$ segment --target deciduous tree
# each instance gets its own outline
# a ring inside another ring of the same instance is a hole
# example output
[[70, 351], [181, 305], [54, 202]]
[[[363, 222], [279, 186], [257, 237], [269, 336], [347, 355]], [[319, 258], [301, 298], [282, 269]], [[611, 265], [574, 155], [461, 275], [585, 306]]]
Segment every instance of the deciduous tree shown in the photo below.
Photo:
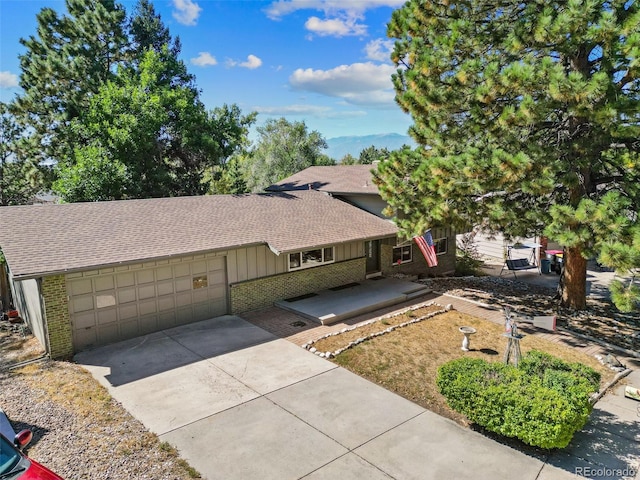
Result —
[[205, 171], [222, 162], [242, 143], [252, 116], [245, 118], [235, 106], [225, 107], [208, 112], [200, 101], [197, 90], [191, 86], [172, 81], [173, 76], [180, 77], [186, 68], [165, 46], [160, 54], [150, 48], [137, 68], [122, 67], [115, 79], [106, 83], [92, 99], [86, 112], [73, 123], [72, 127], [79, 144], [68, 161], [59, 161], [58, 168], [60, 178], [54, 185], [66, 201], [83, 201], [205, 194], [208, 188], [203, 180]]
[[309, 132], [304, 122], [290, 122], [283, 118], [267, 120], [264, 125], [257, 128], [259, 136], [256, 146], [252, 151], [247, 164], [246, 180], [251, 191], [260, 191], [272, 184], [310, 166], [334, 164], [333, 160], [323, 154], [322, 150], [327, 148], [327, 142], [318, 131]]
[[[38, 36], [24, 42], [30, 52], [22, 57], [24, 97], [18, 98], [18, 106], [24, 120], [40, 137], [49, 157], [55, 161], [58, 178], [53, 187], [68, 202], [204, 194], [210, 188], [204, 173], [213, 171], [233, 154], [247, 145], [248, 129], [255, 119], [255, 114], [244, 116], [236, 105], [223, 106], [207, 112], [193, 77], [180, 57], [180, 39], [173, 39], [149, 0], [140, 0], [132, 17], [125, 26], [125, 11], [112, 1], [67, 0], [68, 16], [59, 17], [52, 9], [43, 9], [38, 16], [39, 25]], [[72, 63], [70, 71], [58, 68], [64, 60]]]

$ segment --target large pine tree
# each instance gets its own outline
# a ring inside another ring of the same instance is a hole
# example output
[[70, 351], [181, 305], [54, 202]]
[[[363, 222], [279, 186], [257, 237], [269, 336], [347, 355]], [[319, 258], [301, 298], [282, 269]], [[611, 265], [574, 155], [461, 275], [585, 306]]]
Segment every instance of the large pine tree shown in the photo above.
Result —
[[[637, 2], [625, 0], [502, 1], [492, 0], [411, 0], [393, 14], [387, 34], [396, 40], [392, 59], [399, 67], [393, 78], [397, 103], [415, 120], [410, 132], [420, 146], [416, 151], [405, 149], [381, 165], [378, 181], [383, 195], [398, 214], [399, 223], [407, 234], [422, 233], [425, 228], [434, 224], [479, 225], [514, 236], [546, 233], [566, 247], [562, 301], [567, 307], [585, 308], [586, 262], [594, 254], [607, 265], [629, 269], [640, 267], [638, 213], [640, 206], [640, 9]], [[634, 285], [619, 289], [627, 294], [627, 307], [638, 301], [628, 297]]]
[[11, 113], [8, 104], [0, 102], [0, 206], [29, 204], [33, 201], [36, 194], [45, 187], [45, 167], [40, 167], [38, 156], [34, 154], [32, 146], [23, 128]]
[[122, 60], [126, 41], [124, 30], [125, 10], [112, 0], [66, 0], [68, 15], [58, 15], [52, 8], [44, 8], [37, 16], [37, 34], [21, 40], [27, 51], [20, 57], [21, 73], [19, 83], [24, 92], [15, 101], [15, 111], [22, 123], [32, 129], [47, 157], [53, 161], [67, 157], [72, 150], [73, 137], [67, 128], [72, 120], [78, 117], [88, 105], [90, 99], [106, 81], [114, 76], [117, 64]]

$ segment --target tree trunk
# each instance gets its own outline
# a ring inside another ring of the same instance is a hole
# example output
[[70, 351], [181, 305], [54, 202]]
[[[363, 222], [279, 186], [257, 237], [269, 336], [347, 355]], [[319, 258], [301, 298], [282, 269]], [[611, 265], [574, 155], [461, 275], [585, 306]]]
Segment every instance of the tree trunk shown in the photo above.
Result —
[[578, 310], [584, 310], [586, 307], [586, 280], [587, 260], [582, 256], [580, 248], [572, 247], [574, 248], [567, 248], [563, 257], [564, 263], [564, 275], [562, 290], [562, 305], [566, 307]]

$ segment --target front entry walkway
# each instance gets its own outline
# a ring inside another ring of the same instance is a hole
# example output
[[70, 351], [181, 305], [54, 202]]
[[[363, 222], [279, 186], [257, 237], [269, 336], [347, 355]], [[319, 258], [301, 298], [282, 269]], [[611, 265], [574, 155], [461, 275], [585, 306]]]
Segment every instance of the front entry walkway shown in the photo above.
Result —
[[276, 302], [276, 306], [294, 313], [323, 325], [330, 325], [363, 314], [418, 298], [430, 292], [425, 285], [409, 281], [392, 278], [376, 277], [374, 278], [326, 290], [296, 298], [289, 299]]

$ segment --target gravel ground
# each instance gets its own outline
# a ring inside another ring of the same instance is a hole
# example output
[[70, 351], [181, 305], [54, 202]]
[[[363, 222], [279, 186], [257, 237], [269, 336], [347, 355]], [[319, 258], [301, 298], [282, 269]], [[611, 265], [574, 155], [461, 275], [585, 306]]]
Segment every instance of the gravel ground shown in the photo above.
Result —
[[105, 389], [98, 385], [84, 369], [72, 363], [51, 361], [46, 361], [15, 370], [0, 369], [0, 405], [10, 419], [16, 432], [29, 427], [34, 433], [34, 438], [26, 451], [28, 455], [51, 469], [67, 480], [133, 479], [176, 480], [199, 478], [198, 474], [187, 465], [168, 444], [161, 444], [156, 436], [150, 433], [118, 403], [110, 397]]

